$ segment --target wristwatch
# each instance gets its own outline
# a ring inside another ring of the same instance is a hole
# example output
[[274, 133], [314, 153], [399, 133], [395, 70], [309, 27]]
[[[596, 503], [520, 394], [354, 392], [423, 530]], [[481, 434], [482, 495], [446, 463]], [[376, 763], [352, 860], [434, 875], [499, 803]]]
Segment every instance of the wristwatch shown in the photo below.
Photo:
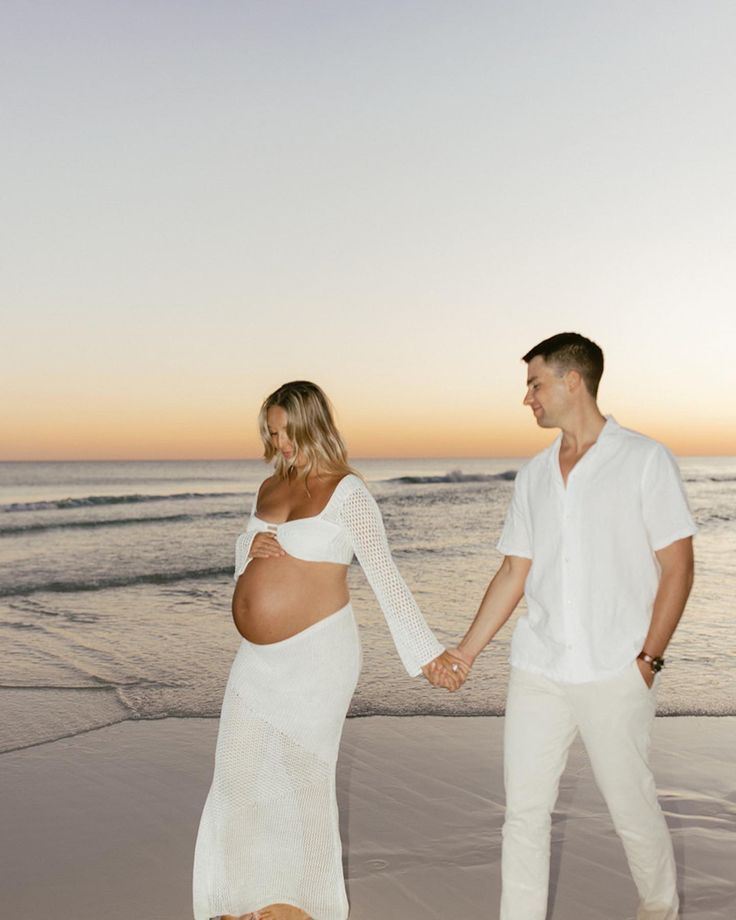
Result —
[[665, 660], [663, 657], [651, 656], [643, 651], [642, 650], [637, 657], [650, 665], [652, 671], [656, 673], [662, 670], [665, 664]]

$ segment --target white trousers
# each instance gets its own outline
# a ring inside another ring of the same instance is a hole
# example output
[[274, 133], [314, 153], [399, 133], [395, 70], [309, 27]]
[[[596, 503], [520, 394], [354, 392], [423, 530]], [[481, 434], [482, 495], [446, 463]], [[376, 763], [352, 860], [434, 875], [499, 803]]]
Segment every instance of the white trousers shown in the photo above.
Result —
[[595, 779], [604, 798], [623, 846], [640, 898], [638, 920], [676, 920], [678, 912], [675, 865], [671, 840], [657, 797], [654, 780], [648, 764], [651, 732], [656, 706], [656, 688], [647, 688], [635, 660], [626, 670], [609, 679], [581, 684], [558, 683], [535, 673], [512, 668], [506, 709], [504, 747], [504, 774], [506, 794], [506, 813], [503, 831], [501, 920], [545, 920], [547, 908], [549, 881], [551, 817], [570, 746], [579, 731], [589, 757]]

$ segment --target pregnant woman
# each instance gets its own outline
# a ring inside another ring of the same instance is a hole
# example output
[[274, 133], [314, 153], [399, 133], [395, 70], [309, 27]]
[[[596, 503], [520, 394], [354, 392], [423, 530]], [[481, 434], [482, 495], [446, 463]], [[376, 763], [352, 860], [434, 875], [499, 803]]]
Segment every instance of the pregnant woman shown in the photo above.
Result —
[[265, 400], [258, 418], [267, 461], [275, 460], [273, 475], [261, 483], [245, 533], [237, 539], [233, 618], [242, 639], [226, 687], [217, 742], [213, 780], [200, 823], [194, 863], [194, 920], [344, 920], [348, 917], [335, 787], [335, 768], [343, 723], [361, 668], [361, 650], [347, 586], [347, 569], [355, 553], [381, 605], [401, 660], [410, 676], [422, 673], [434, 684], [457, 690], [465, 676], [465, 665], [447, 654], [431, 632], [391, 557], [379, 508], [361, 478], [351, 470], [325, 394], [312, 382], [286, 383]]

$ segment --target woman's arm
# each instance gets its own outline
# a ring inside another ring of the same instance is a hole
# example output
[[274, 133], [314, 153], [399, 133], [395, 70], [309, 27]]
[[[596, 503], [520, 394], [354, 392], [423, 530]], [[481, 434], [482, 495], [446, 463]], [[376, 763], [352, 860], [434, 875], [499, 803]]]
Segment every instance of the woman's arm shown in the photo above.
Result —
[[235, 558], [234, 581], [238, 579], [253, 558], [266, 558], [284, 555], [275, 534], [258, 528], [257, 524], [256, 511], [262, 482], [255, 493], [252, 504], [251, 511], [245, 531], [237, 536], [235, 550]]
[[[396, 566], [390, 551], [381, 514], [376, 502], [363, 482], [357, 479], [356, 486], [346, 497], [339, 508], [338, 519], [350, 536], [355, 554], [374, 592], [386, 619], [397, 651], [408, 673], [414, 677], [437, 658], [444, 660], [444, 649], [427, 624], [412, 594]], [[459, 686], [461, 678], [447, 667], [447, 674], [452, 676]], [[439, 662], [430, 672], [438, 667], [445, 671], [445, 665]]]

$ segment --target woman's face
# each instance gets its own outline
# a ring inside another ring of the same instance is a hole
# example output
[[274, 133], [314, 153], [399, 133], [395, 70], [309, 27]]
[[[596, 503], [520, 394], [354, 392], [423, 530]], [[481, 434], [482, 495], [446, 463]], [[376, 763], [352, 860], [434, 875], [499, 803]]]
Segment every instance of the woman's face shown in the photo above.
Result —
[[286, 411], [282, 408], [278, 406], [272, 406], [267, 411], [267, 425], [272, 444], [275, 449], [280, 452], [287, 463], [291, 463], [294, 461], [295, 451], [287, 433], [288, 418]]

